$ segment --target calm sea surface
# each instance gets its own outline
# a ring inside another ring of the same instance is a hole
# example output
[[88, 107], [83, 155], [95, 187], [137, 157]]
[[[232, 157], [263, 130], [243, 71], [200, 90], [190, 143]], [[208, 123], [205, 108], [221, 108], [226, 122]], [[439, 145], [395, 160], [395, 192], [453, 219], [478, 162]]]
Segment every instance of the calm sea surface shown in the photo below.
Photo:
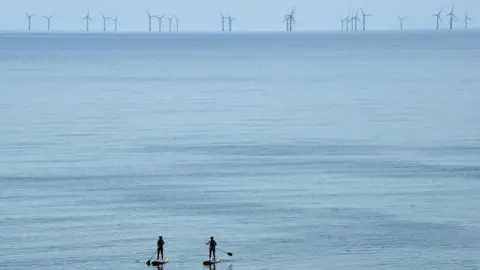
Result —
[[217, 270], [416, 269], [480, 269], [480, 36], [478, 32], [434, 32], [343, 34], [247, 34], [225, 35], [201, 34], [166, 35], [0, 34], [0, 270], [100, 269], [141, 270], [155, 250], [157, 235], [165, 236], [165, 252], [170, 261], [165, 270], [203, 269], [201, 262], [209, 257], [205, 242], [213, 234], [222, 250], [235, 253], [231, 258], [217, 251], [224, 262], [217, 266]]

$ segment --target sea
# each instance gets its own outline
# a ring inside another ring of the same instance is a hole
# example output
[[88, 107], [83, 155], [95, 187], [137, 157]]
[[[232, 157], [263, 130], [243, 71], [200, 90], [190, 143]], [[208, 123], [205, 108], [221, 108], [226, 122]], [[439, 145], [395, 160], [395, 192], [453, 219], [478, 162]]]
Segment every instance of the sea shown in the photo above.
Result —
[[208, 257], [206, 242], [213, 235], [217, 242], [218, 270], [314, 270], [318, 269], [397, 270], [405, 269], [480, 270], [480, 31], [429, 31], [377, 32], [359, 33], [154, 33], [92, 34], [0, 33], [0, 270], [105, 270], [153, 270], [145, 264], [156, 250], [157, 237], [165, 237], [166, 270], [202, 270]]

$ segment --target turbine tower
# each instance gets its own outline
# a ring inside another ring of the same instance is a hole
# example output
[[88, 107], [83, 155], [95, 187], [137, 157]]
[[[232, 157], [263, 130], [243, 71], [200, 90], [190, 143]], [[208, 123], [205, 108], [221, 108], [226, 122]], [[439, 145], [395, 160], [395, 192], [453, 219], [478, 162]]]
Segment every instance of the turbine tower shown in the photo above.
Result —
[[117, 16], [116, 14], [115, 18], [112, 19], [114, 23], [114, 31], [117, 32], [118, 17], [119, 15], [117, 12]]
[[166, 14], [162, 14], [162, 16], [155, 16], [158, 20], [158, 29], [159, 27], [158, 31], [161, 32], [162, 32], [162, 28], [163, 18], [165, 15]]
[[289, 29], [289, 22], [290, 24], [289, 19], [289, 15], [284, 15], [284, 21], [283, 19], [282, 23], [285, 23], [286, 27], [286, 30], [288, 33]]
[[465, 17], [464, 21], [465, 25], [465, 29], [468, 29], [468, 22], [474, 19], [470, 18], [470, 16], [469, 18], [467, 12], [465, 12]]
[[441, 18], [441, 12], [443, 11], [443, 7], [436, 15], [435, 12], [432, 16], [436, 17], [436, 30], [440, 30], [439, 29], [440, 22], [443, 22]]
[[102, 14], [104, 13], [101, 13], [101, 15], [103, 18], [103, 29], [105, 33], [106, 31], [106, 21], [111, 18], [109, 17], [107, 17]]
[[87, 11], [87, 15], [83, 18], [86, 22], [86, 32], [89, 32], [89, 22], [93, 20], [90, 18], [90, 14], [88, 9]]
[[176, 26], [176, 32], [180, 31], [179, 30], [179, 21], [178, 16], [177, 18], [175, 14], [173, 17], [174, 20], [175, 18]]
[[289, 16], [289, 31], [292, 32], [292, 25], [295, 24], [296, 24], [295, 13], [296, 15], [296, 10], [297, 9], [293, 8]]
[[341, 29], [343, 32], [344, 29], [345, 21], [346, 20], [342, 18], [341, 20], [340, 18], [341, 24]]
[[363, 31], [366, 31], [366, 18], [372, 16], [372, 14], [365, 14], [362, 8], [361, 10], [363, 19], [362, 24], [363, 22]]
[[169, 17], [167, 18], [169, 21], [169, 31], [171, 34], [172, 30], [172, 21], [173, 17]]
[[229, 23], [229, 32], [232, 32], [232, 22], [237, 19], [231, 17], [231, 16], [228, 17]]
[[149, 21], [149, 32], [151, 32], [152, 28], [152, 17], [155, 17], [153, 16], [147, 11], [145, 11], [148, 17]]
[[407, 18], [409, 17], [402, 17], [398, 16], [398, 18], [400, 22], [400, 30], [403, 31], [403, 21]]
[[225, 30], [225, 19], [228, 18], [224, 16], [222, 12], [221, 14], [222, 20], [222, 32], [226, 31]]
[[458, 19], [455, 14], [454, 10], [454, 6], [453, 4], [451, 11], [445, 16], [449, 16], [450, 17], [449, 22], [449, 26], [451, 31], [453, 28], [453, 22], [458, 20]]
[[359, 14], [358, 9], [357, 11], [354, 17], [353, 16], [354, 21], [354, 25], [355, 31], [358, 31], [357, 24], [358, 22], [362, 22], [361, 21], [358, 16], [358, 12]]
[[31, 14], [25, 13], [25, 14], [28, 18], [28, 31], [31, 31], [31, 27], [32, 17], [36, 15], [37, 14]]
[[292, 25], [296, 23], [295, 16], [296, 11], [294, 7], [291, 12], [283, 17], [285, 18], [284, 22], [286, 23], [286, 28], [288, 32], [292, 32]]
[[345, 29], [347, 31], [349, 31], [350, 21], [350, 15], [348, 15], [348, 16], [344, 18], [346, 26]]
[[358, 20], [358, 16], [357, 16], [353, 14], [352, 14], [350, 18], [350, 22], [351, 30], [352, 31], [356, 30], [356, 26], [359, 19]]
[[51, 22], [51, 18], [55, 15], [50, 15], [52, 16], [44, 16], [44, 17], [47, 21], [47, 31], [50, 31]]

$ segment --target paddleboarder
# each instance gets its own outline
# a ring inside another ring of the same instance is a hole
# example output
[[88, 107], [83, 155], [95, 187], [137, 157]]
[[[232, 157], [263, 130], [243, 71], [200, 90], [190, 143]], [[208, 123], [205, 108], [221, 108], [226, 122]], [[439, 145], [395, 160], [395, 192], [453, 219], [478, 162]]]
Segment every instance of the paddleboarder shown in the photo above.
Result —
[[157, 242], [157, 260], [159, 260], [159, 255], [161, 254], [162, 261], [164, 260], [163, 247], [165, 243], [162, 236], [159, 236], [159, 238]]
[[211, 235], [210, 240], [206, 245], [209, 245], [209, 259], [210, 261], [213, 253], [213, 258], [215, 262], [216, 259], [216, 255], [215, 251], [216, 247], [216, 240], [215, 242], [213, 235], [212, 237]]

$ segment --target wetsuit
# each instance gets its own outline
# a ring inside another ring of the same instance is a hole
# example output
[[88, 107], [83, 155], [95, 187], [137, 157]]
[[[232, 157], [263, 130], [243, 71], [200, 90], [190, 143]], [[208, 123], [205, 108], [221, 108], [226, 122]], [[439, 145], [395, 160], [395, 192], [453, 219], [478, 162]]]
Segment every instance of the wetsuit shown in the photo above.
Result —
[[210, 247], [209, 248], [209, 259], [210, 261], [213, 253], [213, 257], [214, 261], [216, 259], [215, 250], [216, 244], [215, 240], [211, 239], [208, 243]]
[[165, 243], [164, 243], [163, 239], [159, 239], [157, 242], [157, 260], [159, 260], [159, 256], [161, 253], [162, 262], [163, 260], [163, 247]]

